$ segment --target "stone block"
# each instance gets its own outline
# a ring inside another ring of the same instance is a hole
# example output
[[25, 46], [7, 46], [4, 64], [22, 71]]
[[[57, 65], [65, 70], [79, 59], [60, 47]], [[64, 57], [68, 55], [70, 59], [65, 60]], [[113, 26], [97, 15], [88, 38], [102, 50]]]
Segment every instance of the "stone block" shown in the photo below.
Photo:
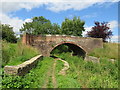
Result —
[[42, 58], [42, 55], [37, 55], [39, 56], [36, 56], [27, 61], [26, 61], [21, 64], [14, 66], [5, 66], [4, 68], [4, 72], [5, 74], [14, 75], [21, 75], [19, 76], [24, 75], [27, 73], [33, 68], [35, 67], [38, 61], [38, 60]]

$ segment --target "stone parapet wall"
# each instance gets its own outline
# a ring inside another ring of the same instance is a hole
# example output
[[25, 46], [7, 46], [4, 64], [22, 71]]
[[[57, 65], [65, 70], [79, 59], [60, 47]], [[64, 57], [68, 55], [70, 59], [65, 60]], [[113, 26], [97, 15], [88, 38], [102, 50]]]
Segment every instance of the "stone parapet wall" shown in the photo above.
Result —
[[4, 69], [5, 74], [16, 75], [21, 75], [19, 76], [24, 75], [30, 71], [28, 70], [30, 70], [34, 67], [35, 67], [39, 59], [40, 60], [42, 57], [42, 55], [37, 55], [39, 56], [36, 56], [27, 61], [26, 61], [21, 64], [14, 66], [5, 66]]

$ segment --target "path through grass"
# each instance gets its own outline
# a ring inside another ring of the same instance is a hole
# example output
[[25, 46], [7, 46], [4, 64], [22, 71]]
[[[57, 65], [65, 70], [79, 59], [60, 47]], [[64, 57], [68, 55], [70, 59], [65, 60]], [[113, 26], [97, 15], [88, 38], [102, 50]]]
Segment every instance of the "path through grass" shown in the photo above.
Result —
[[[42, 88], [43, 86], [46, 88], [57, 88], [55, 87], [62, 88], [118, 88], [118, 63], [117, 50], [111, 46], [108, 47], [107, 44], [105, 44], [103, 49], [97, 49], [90, 54], [94, 56], [100, 57], [100, 63], [94, 63], [85, 61], [81, 58], [76, 56], [71, 56], [71, 54], [69, 53], [63, 53], [57, 54], [58, 57], [68, 62], [70, 67], [66, 72], [66, 74], [65, 75], [61, 75], [59, 74], [60, 70], [64, 67], [64, 63], [59, 60], [54, 61], [56, 60], [55, 59], [50, 57], [44, 57], [43, 60], [39, 61], [39, 62], [36, 68], [32, 69], [29, 73], [24, 76], [14, 76], [4, 75], [3, 73], [2, 87], [5, 88]], [[108, 60], [111, 58], [112, 58], [116, 59], [114, 63]], [[112, 50], [111, 48], [115, 49], [112, 54]], [[104, 54], [104, 53], [108, 54], [108, 56]], [[115, 47], [117, 47], [116, 45], [115, 43]], [[100, 53], [97, 52], [100, 51]], [[108, 50], [110, 51], [107, 51]], [[115, 54], [117, 55], [114, 55]]]

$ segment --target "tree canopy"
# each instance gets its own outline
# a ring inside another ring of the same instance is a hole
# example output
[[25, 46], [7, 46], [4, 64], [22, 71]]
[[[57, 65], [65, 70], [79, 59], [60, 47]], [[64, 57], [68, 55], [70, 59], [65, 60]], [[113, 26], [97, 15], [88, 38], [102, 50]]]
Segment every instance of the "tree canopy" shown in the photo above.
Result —
[[13, 27], [9, 26], [11, 25], [5, 24], [1, 24], [0, 22], [0, 28], [1, 26], [0, 30], [2, 33], [2, 39], [7, 41], [8, 42], [14, 43], [17, 42], [17, 39], [14, 32], [13, 31]]
[[84, 27], [83, 27], [85, 23], [84, 21], [81, 21], [79, 17], [75, 17], [71, 20], [67, 18], [66, 18], [64, 22], [63, 20], [61, 27], [57, 24], [55, 23], [51, 24], [53, 23], [49, 22], [51, 21], [47, 19], [42, 16], [38, 17], [36, 17], [32, 18], [32, 22], [26, 22], [20, 30], [21, 32], [25, 32], [36, 35], [43, 34], [63, 34], [68, 35], [83, 36], [81, 35], [83, 30], [84, 31], [85, 31]]
[[71, 35], [78, 36], [82, 36], [82, 31], [85, 31], [84, 26], [85, 22], [79, 19], [81, 18], [77, 17], [73, 17], [75, 18], [71, 19], [66, 18], [65, 21], [62, 22], [62, 27], [61, 25], [62, 33], [62, 34]]
[[110, 27], [109, 27], [107, 22], [101, 22], [101, 23], [97, 21], [96, 20], [95, 25], [96, 26], [92, 27], [92, 30], [88, 32], [87, 31], [87, 36], [90, 37], [98, 38], [102, 38], [104, 42], [106, 42], [106, 38], [107, 40], [109, 37], [109, 40], [111, 35], [112, 37], [112, 31], [110, 29]]
[[50, 22], [51, 21], [47, 19], [42, 16], [38, 17], [36, 17], [32, 18], [32, 22], [25, 22], [27, 23], [23, 24], [23, 26], [20, 30], [21, 32], [25, 32], [36, 35], [43, 34], [58, 34], [56, 33], [60, 34], [59, 33], [60, 26], [57, 24], [53, 24]]

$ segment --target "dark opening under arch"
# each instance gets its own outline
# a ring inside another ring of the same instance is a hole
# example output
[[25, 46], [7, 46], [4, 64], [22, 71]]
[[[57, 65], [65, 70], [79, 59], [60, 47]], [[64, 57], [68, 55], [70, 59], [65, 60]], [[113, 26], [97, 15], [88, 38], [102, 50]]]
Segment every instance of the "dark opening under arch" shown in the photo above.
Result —
[[73, 56], [78, 55], [76, 56], [80, 56], [84, 58], [86, 54], [85, 50], [83, 49], [79, 46], [75, 44], [71, 43], [63, 43], [59, 44], [52, 48], [51, 53], [50, 51], [50, 55], [54, 50], [58, 48], [59, 46], [64, 45], [68, 46], [70, 52], [71, 50], [73, 52]]

